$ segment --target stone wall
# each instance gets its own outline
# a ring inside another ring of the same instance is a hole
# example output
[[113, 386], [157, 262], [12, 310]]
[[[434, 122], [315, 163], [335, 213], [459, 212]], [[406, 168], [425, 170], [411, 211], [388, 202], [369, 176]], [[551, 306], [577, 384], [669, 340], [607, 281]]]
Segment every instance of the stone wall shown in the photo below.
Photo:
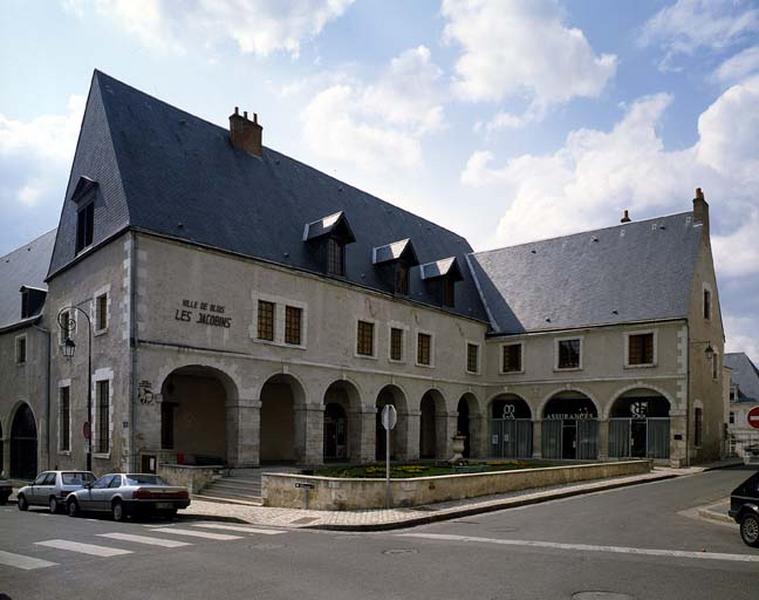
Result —
[[201, 489], [219, 477], [224, 469], [220, 467], [207, 466], [209, 467], [167, 464], [160, 464], [157, 470], [157, 474], [170, 484], [185, 487], [192, 494], [199, 493]]
[[[392, 506], [416, 506], [440, 502], [590, 480], [647, 473], [653, 468], [650, 460], [634, 460], [617, 462], [524, 469], [503, 472], [475, 473], [391, 480]], [[385, 479], [337, 478], [268, 473], [262, 476], [264, 505], [291, 508], [305, 508], [306, 489], [308, 494], [308, 508], [316, 510], [347, 510], [381, 508], [385, 506]], [[313, 488], [296, 487], [296, 484], [311, 484]]]

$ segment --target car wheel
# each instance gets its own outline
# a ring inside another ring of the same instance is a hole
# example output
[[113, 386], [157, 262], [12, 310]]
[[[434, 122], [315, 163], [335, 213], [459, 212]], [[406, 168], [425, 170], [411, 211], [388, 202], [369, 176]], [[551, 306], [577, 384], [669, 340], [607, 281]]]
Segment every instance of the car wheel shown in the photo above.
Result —
[[59, 503], [56, 498], [51, 496], [49, 500], [49, 510], [51, 514], [55, 514], [59, 512], [60, 507]]
[[123, 521], [125, 517], [125, 511], [122, 502], [116, 499], [112, 504], [111, 510], [113, 519], [115, 521]]
[[29, 507], [29, 506], [28, 502], [23, 494], [20, 494], [17, 498], [17, 506], [19, 510], [23, 511], [27, 511]]
[[752, 547], [759, 547], [759, 515], [749, 513], [743, 517], [740, 523], [740, 531], [741, 537], [745, 544]]
[[73, 517], [77, 517], [80, 511], [78, 503], [76, 500], [70, 500], [67, 504], [67, 511], [69, 516]]
[[170, 521], [175, 519], [177, 515], [177, 509], [171, 509], [164, 512], [164, 514], [165, 518]]

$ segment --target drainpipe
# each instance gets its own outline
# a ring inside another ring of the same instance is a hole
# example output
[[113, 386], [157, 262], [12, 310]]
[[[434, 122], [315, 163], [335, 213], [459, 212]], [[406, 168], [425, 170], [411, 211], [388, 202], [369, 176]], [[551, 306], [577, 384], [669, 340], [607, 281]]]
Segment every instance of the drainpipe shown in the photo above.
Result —
[[52, 337], [49, 330], [35, 324], [33, 327], [47, 336], [47, 340], [46, 375], [46, 439], [45, 444], [47, 460], [47, 468], [50, 469], [51, 459], [50, 447], [51, 423], [50, 415], [51, 413], [51, 367], [52, 345]]
[[691, 343], [689, 322], [686, 326], [687, 333], [686, 338], [687, 342], [686, 347], [686, 391], [687, 395], [686, 402], [686, 426], [685, 430], [686, 452], [686, 466], [691, 467], [690, 454], [690, 415], [691, 393], [691, 370], [690, 351]]
[[137, 234], [132, 230], [131, 236], [132, 245], [130, 255], [130, 287], [129, 310], [129, 347], [130, 359], [129, 363], [130, 373], [129, 380], [130, 384], [129, 397], [129, 457], [130, 467], [137, 471], [142, 470], [137, 463], [135, 443], [135, 427], [136, 379], [137, 345], [136, 302], [137, 294], [136, 290], [137, 246]]

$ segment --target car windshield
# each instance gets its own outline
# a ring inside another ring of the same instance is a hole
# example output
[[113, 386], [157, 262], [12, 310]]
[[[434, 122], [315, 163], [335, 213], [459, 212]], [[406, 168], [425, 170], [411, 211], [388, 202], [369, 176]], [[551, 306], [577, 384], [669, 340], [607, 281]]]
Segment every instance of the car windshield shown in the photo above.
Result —
[[84, 485], [92, 482], [96, 479], [92, 473], [84, 472], [65, 472], [61, 474], [62, 480], [62, 485]]
[[128, 474], [126, 476], [128, 485], [154, 484], [157, 485], [168, 485], [167, 482], [160, 477], [156, 475], [144, 474]]

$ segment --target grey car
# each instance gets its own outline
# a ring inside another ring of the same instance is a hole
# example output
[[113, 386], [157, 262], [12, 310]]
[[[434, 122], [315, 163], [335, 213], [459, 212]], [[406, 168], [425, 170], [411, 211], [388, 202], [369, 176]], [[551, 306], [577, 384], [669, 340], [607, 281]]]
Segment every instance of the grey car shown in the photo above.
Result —
[[170, 485], [160, 477], [154, 474], [130, 473], [112, 473], [103, 476], [93, 483], [69, 495], [66, 502], [69, 516], [75, 516], [85, 511], [95, 511], [110, 512], [114, 520], [121, 521], [129, 515], [138, 514], [160, 514], [170, 517], [175, 516], [178, 509], [185, 508], [190, 504], [189, 492], [183, 487]]
[[66, 497], [71, 493], [94, 481], [96, 476], [90, 471], [70, 471], [45, 471], [40, 473], [31, 484], [23, 487], [17, 492], [17, 507], [23, 511], [34, 505], [48, 506], [51, 513], [56, 513], [63, 507]]

